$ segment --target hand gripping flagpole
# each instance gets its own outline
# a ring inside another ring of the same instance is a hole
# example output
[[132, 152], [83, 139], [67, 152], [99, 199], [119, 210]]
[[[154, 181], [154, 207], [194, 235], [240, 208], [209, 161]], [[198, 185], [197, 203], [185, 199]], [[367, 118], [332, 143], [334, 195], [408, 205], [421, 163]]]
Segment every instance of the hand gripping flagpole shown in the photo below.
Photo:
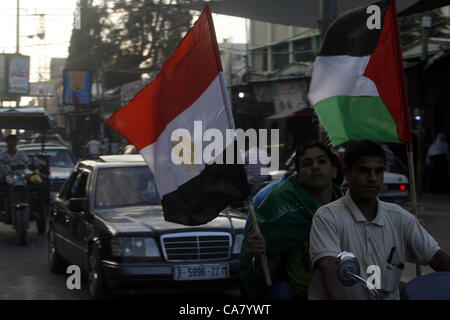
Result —
[[[392, 4], [392, 12], [395, 34], [396, 35], [395, 39], [397, 51], [397, 56], [400, 78], [402, 86], [402, 92], [403, 110], [405, 125], [407, 129], [407, 136], [408, 140], [407, 145], [407, 151], [409, 174], [410, 194], [412, 205], [412, 212], [416, 218], [418, 218], [417, 205], [417, 196], [416, 189], [414, 168], [413, 153], [413, 147], [411, 130], [410, 125], [409, 110], [407, 100], [407, 95], [405, 83], [403, 63], [401, 51], [400, 39], [398, 23], [397, 9], [395, 0], [389, 0]], [[421, 276], [421, 266], [418, 264], [416, 264], [416, 276]]]
[[[267, 255], [263, 254], [261, 256], [260, 254], [261, 264], [263, 268], [264, 275], [267, 286], [271, 286], [272, 285], [270, 273], [268, 265]], [[254, 225], [254, 233], [259, 234], [261, 234], [261, 232], [258, 224], [256, 219], [256, 215], [252, 204], [251, 197], [249, 197], [248, 200], [248, 205], [252, 222], [253, 227]]]
[[[228, 96], [226, 82], [223, 75], [223, 72], [219, 72], [220, 83], [222, 91], [222, 95], [224, 102], [226, 112], [228, 121], [231, 129], [235, 129], [234, 119], [232, 114], [230, 101]], [[212, 38], [212, 42], [214, 46], [218, 70], [221, 71], [222, 67], [215, 32], [214, 25], [212, 19], [210, 7], [207, 5], [205, 5], [205, 9], [207, 12], [208, 21], [210, 29], [210, 33]], [[265, 254], [260, 256], [260, 257], [265, 279], [267, 287], [272, 285], [272, 284], [267, 258]], [[248, 200], [248, 204], [251, 217], [252, 223], [254, 227], [255, 233], [260, 234], [261, 232], [259, 228], [253, 206], [252, 205], [251, 199], [249, 196]]]

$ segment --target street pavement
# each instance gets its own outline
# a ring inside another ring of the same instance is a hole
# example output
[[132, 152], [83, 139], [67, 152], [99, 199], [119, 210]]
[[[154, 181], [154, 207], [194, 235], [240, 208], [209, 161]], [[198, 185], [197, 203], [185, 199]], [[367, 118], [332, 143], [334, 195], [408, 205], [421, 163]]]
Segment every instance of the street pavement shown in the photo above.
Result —
[[[47, 243], [46, 236], [37, 234], [35, 223], [31, 221], [31, 227], [28, 231], [28, 245], [25, 247], [18, 247], [15, 242], [15, 232], [11, 226], [0, 223], [0, 300], [86, 300], [90, 298], [86, 286], [86, 279], [82, 279], [81, 289], [75, 289], [69, 290], [66, 284], [69, 274], [54, 274], [49, 269], [47, 259]], [[119, 299], [123, 300], [139, 298], [140, 299], [159, 300], [163, 299], [169, 295], [172, 301], [230, 301], [237, 300], [241, 298], [239, 290], [222, 291], [218, 290], [214, 292], [189, 292], [169, 294], [157, 295], [138, 295], [131, 293], [127, 295], [114, 295], [110, 297], [115, 300]]]
[[74, 299], [89, 299], [88, 294], [83, 285], [81, 290], [68, 290], [66, 284], [67, 278], [65, 274], [54, 274], [50, 272], [47, 261], [47, 243], [45, 235], [41, 235], [37, 234], [35, 223], [31, 221], [31, 227], [28, 231], [28, 245], [25, 247], [18, 247], [15, 242], [15, 232], [10, 225], [0, 224], [0, 300], [33, 300], [37, 299], [42, 300], [52, 300], [59, 299], [63, 300]]

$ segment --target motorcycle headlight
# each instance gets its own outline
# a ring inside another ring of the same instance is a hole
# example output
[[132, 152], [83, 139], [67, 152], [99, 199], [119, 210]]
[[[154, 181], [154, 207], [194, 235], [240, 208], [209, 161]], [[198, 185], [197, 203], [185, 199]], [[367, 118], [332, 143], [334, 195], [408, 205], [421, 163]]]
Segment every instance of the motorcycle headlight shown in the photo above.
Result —
[[124, 237], [120, 237], [111, 239], [111, 252], [113, 256], [120, 257], [161, 257], [156, 241], [152, 238], [146, 238]]
[[244, 234], [237, 234], [235, 237], [233, 249], [233, 254], [239, 254], [241, 250], [242, 243], [244, 238]]

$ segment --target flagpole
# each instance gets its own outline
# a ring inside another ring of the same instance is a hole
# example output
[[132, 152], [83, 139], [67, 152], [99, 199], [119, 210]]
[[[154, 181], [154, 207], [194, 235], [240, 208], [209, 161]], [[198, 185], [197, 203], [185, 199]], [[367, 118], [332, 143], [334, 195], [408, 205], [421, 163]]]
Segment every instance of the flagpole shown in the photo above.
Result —
[[[395, 39], [397, 51], [397, 56], [400, 78], [401, 83], [402, 87], [402, 100], [404, 104], [403, 108], [404, 120], [407, 130], [406, 134], [408, 135], [407, 151], [409, 174], [410, 196], [412, 204], [412, 212], [416, 218], [418, 218], [417, 205], [417, 196], [415, 178], [414, 168], [413, 153], [413, 147], [411, 130], [410, 125], [409, 110], [407, 100], [406, 84], [404, 74], [403, 62], [400, 39], [398, 23], [398, 16], [397, 11], [396, 0], [389, 0], [390, 3], [392, 3], [392, 11], [395, 34]], [[422, 273], [420, 264], [416, 264], [416, 276], [421, 276]]]
[[[228, 121], [231, 129], [235, 129], [234, 119], [232, 114], [231, 105], [228, 94], [227, 89], [226, 82], [223, 74], [223, 70], [220, 58], [220, 54], [218, 48], [218, 44], [214, 48], [219, 74], [220, 83], [222, 91], [222, 95], [224, 102], [226, 112]], [[272, 284], [267, 258], [265, 254], [261, 254], [260, 257], [265, 279], [267, 286], [271, 286]], [[261, 234], [261, 232], [257, 222], [256, 217], [250, 195], [248, 201], [248, 205], [253, 226], [254, 226], [254, 232], [257, 234]], [[210, 28], [212, 40], [213, 44], [217, 44], [216, 36], [210, 8], [208, 5], [205, 5], [205, 9], [207, 12], [208, 21]]]
[[[411, 193], [410, 195], [412, 203], [412, 212], [416, 218], [418, 218], [417, 203], [417, 196], [415, 178], [414, 165], [413, 156], [413, 152], [412, 143], [410, 142], [408, 146], [408, 152], [407, 150], [408, 160], [410, 189]], [[418, 264], [416, 264], [416, 275], [421, 277], [422, 273], [421, 266]]]

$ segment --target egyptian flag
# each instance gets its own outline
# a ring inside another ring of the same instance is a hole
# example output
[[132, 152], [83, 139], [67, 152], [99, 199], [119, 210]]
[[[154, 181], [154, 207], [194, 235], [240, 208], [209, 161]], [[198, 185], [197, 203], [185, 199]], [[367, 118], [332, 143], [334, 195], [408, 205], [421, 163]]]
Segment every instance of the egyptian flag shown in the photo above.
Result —
[[[337, 18], [326, 34], [319, 53], [314, 63], [309, 97], [321, 122], [328, 133], [333, 145], [338, 145], [347, 141], [365, 139], [388, 142], [404, 142], [411, 146], [411, 131], [398, 29], [397, 13], [395, 1], [386, 2], [382, 1], [348, 11]], [[376, 28], [376, 11], [379, 7], [379, 29]]]
[[[207, 5], [199, 18], [164, 64], [156, 78], [142, 90], [125, 106], [114, 113], [107, 123], [127, 138], [141, 153], [155, 177], [156, 183], [162, 202], [165, 220], [186, 225], [198, 225], [207, 223], [216, 217], [225, 207], [234, 202], [241, 201], [248, 197], [249, 188], [244, 167], [236, 161], [227, 161], [226, 151], [232, 152], [236, 142], [234, 138], [225, 141], [226, 129], [235, 129], [227, 93], [210, 9]], [[216, 140], [218, 136], [223, 136], [222, 149], [206, 151], [212, 141], [205, 141], [203, 134], [209, 129], [214, 129]], [[182, 129], [188, 134], [173, 140], [172, 135], [176, 129]], [[209, 160], [204, 159], [202, 151], [209, 155]], [[221, 159], [214, 162], [210, 159]], [[219, 164], [232, 162], [235, 164]], [[178, 147], [179, 152], [173, 152]], [[186, 148], [182, 149], [180, 143]]]

